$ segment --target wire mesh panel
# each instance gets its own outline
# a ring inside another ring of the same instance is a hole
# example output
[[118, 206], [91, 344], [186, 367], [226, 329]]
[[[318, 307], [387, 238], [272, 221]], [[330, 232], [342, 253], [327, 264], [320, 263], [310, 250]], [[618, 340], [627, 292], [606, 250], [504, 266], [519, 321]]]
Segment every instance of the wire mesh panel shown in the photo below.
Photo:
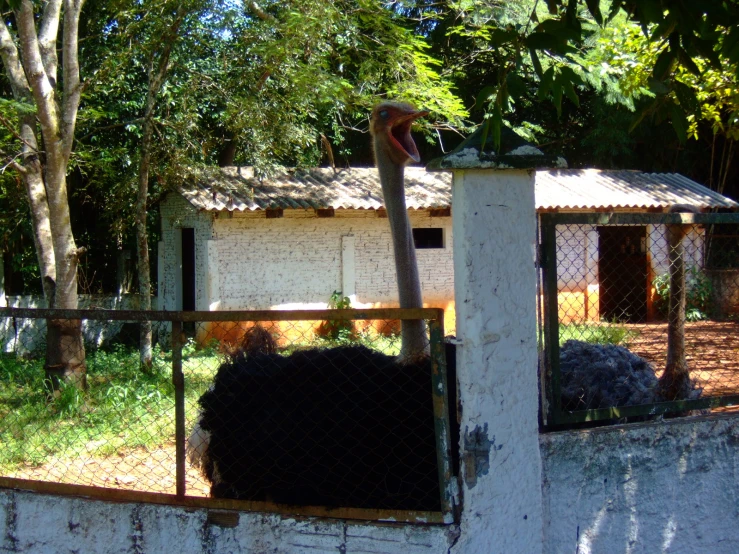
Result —
[[[172, 462], [174, 458], [174, 401], [171, 377], [171, 353], [155, 345], [151, 367], [143, 369], [135, 346], [139, 340], [139, 323], [126, 321], [84, 320], [79, 321], [84, 341], [86, 386], [64, 381], [55, 386], [47, 379], [46, 355], [48, 330], [45, 319], [11, 317], [3, 320], [3, 349], [0, 367], [0, 467], [4, 476], [18, 478], [133, 490], [174, 493], [175, 479]], [[152, 328], [155, 340], [167, 331], [159, 323]], [[70, 365], [75, 363], [72, 355]]]
[[739, 399], [739, 214], [547, 214], [542, 216], [542, 301], [546, 356], [545, 382], [548, 424], [642, 416], [730, 406]]
[[50, 378], [44, 339], [51, 311], [7, 309], [4, 321], [4, 350], [0, 378], [0, 477], [170, 494], [183, 498], [210, 497], [263, 503], [258, 508], [281, 511], [280, 505], [451, 513], [452, 499], [449, 421], [441, 311], [419, 310], [409, 316], [425, 317], [426, 345], [418, 352], [403, 352], [399, 331], [410, 310], [309, 312], [306, 320], [297, 312], [137, 313], [137, 319], [154, 318], [152, 365], [141, 364], [138, 321], [103, 320], [107, 312], [86, 312], [88, 319], [64, 319], [72, 327], [79, 320], [84, 342], [85, 381]]

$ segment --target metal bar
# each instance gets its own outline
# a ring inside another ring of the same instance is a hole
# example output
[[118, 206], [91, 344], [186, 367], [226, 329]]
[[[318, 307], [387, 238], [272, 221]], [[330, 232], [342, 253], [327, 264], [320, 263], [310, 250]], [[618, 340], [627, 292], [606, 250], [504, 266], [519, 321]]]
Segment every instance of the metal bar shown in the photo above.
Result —
[[185, 390], [184, 375], [182, 369], [182, 323], [178, 321], [172, 321], [172, 378], [175, 394], [175, 416], [176, 468], [176, 495], [183, 498], [186, 493], [186, 462], [185, 443], [186, 439], [185, 422]]
[[542, 263], [543, 283], [544, 327], [546, 358], [546, 366], [543, 373], [547, 389], [548, 410], [542, 413], [544, 425], [556, 424], [561, 410], [561, 388], [559, 358], [558, 286], [556, 248], [556, 226], [552, 220], [542, 220], [542, 250], [543, 258]]
[[359, 310], [267, 310], [245, 311], [193, 311], [187, 312], [128, 310], [81, 310], [14, 308], [0, 308], [0, 317], [71, 319], [142, 321], [170, 321], [191, 322], [214, 321], [290, 321], [355, 320], [390, 319], [406, 320], [419, 319], [434, 319], [437, 314], [437, 309], [431, 308], [412, 309], [390, 308]]
[[672, 412], [717, 408], [735, 405], [739, 405], [739, 395], [731, 395], [727, 396], [702, 398], [697, 399], [666, 402], [634, 406], [628, 406], [566, 412], [559, 412], [557, 424], [586, 422], [637, 416], [659, 415]]
[[0, 488], [35, 492], [39, 493], [79, 497], [104, 501], [145, 503], [195, 508], [232, 510], [275, 513], [296, 517], [315, 517], [360, 520], [382, 522], [439, 525], [445, 523], [443, 515], [439, 512], [367, 509], [363, 508], [334, 508], [311, 506], [295, 506], [253, 501], [186, 496], [182, 497], [169, 494], [113, 489], [108, 489], [100, 487], [0, 477]]
[[430, 321], [430, 344], [432, 379], [432, 393], [434, 417], [438, 475], [441, 498], [441, 509], [447, 523], [453, 523], [456, 519], [455, 508], [458, 504], [457, 494], [453, 486], [453, 481], [451, 457], [451, 440], [447, 377], [447, 368], [444, 344], [444, 337], [443, 310], [439, 309], [437, 318]]
[[739, 213], [606, 213], [591, 213], [548, 213], [540, 215], [542, 223], [567, 224], [619, 225], [670, 224], [739, 224]]

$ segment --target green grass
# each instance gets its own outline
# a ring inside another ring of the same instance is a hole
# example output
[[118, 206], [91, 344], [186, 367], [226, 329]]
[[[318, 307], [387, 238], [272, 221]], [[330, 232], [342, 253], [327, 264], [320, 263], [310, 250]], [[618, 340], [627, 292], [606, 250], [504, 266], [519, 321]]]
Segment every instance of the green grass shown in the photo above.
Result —
[[559, 332], [559, 341], [561, 345], [568, 340], [577, 340], [593, 344], [612, 344], [626, 346], [634, 339], [639, 336], [639, 332], [613, 323], [601, 323], [599, 324], [578, 324], [560, 325]]
[[[102, 457], [140, 447], [152, 447], [174, 440], [174, 389], [171, 379], [171, 353], [155, 349], [154, 364], [151, 372], [145, 373], [139, 369], [138, 354], [135, 349], [120, 347], [107, 351], [100, 350], [87, 355], [88, 390], [83, 392], [71, 387], [64, 387], [50, 398], [44, 386], [43, 360], [23, 360], [11, 355], [0, 356], [0, 474], [6, 474], [22, 465], [41, 465], [53, 459], [71, 459], [83, 456]], [[222, 358], [212, 349], [196, 351], [188, 344], [183, 351], [183, 368], [186, 378], [186, 409], [188, 414], [197, 414], [196, 400], [209, 385]]]
[[[117, 346], [110, 349], [91, 352], [86, 355], [88, 390], [84, 392], [70, 386], [64, 387], [51, 398], [47, 393], [44, 382], [43, 359], [27, 360], [18, 358], [13, 354], [0, 354], [0, 475], [7, 475], [23, 466], [39, 466], [59, 460], [70, 460], [81, 457], [105, 457], [126, 452], [139, 447], [152, 448], [175, 440], [174, 389], [171, 378], [172, 354], [155, 347], [152, 371], [147, 373], [140, 371], [137, 349]], [[187, 429], [197, 420], [198, 409], [197, 400], [211, 385], [217, 369], [225, 358], [215, 346], [198, 350], [191, 340], [183, 348]], [[399, 354], [400, 338], [361, 333], [352, 337], [341, 335], [332, 340], [317, 338], [311, 341], [292, 345], [280, 352], [286, 355], [300, 348], [334, 346], [359, 343], [391, 355]]]

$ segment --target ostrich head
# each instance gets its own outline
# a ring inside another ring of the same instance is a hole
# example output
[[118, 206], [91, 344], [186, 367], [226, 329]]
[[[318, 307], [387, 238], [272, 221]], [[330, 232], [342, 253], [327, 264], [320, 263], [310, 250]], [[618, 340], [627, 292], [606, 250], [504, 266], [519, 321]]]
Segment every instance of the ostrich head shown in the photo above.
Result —
[[375, 156], [380, 157], [386, 157], [394, 163], [400, 166], [404, 166], [411, 162], [418, 162], [420, 158], [416, 145], [411, 136], [410, 130], [413, 121], [430, 113], [424, 110], [417, 110], [409, 104], [394, 102], [385, 102], [376, 106], [373, 110], [370, 122], [370, 132], [374, 138]]

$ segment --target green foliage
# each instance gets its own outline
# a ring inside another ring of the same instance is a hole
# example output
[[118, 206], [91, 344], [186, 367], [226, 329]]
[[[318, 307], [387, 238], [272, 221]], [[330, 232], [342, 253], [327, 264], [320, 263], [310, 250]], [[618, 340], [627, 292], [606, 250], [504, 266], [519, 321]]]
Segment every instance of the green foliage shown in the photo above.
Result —
[[[627, 98], [651, 97], [653, 101], [645, 105], [635, 121], [636, 125], [648, 117], [658, 120], [669, 118], [678, 137], [683, 142], [689, 138], [698, 138], [700, 122], [705, 122], [713, 134], [722, 134], [735, 140], [739, 137], [739, 95], [737, 84], [737, 63], [727, 59], [715, 60], [699, 56], [692, 58], [689, 65], [676, 63], [671, 50], [664, 49], [662, 44], [645, 35], [641, 26], [625, 21], [620, 21], [603, 30], [594, 48], [588, 53], [587, 60], [592, 69], [617, 78], [617, 93]], [[718, 33], [718, 45], [726, 39], [724, 33]]]
[[[319, 335], [327, 340], [343, 342], [353, 340], [356, 336], [356, 330], [354, 321], [350, 320], [330, 320], [322, 323], [319, 328]], [[351, 309], [351, 301], [349, 297], [343, 296], [341, 291], [334, 291], [331, 295], [328, 304], [328, 309]]]
[[[709, 319], [713, 309], [713, 285], [706, 273], [696, 266], [691, 266], [686, 273], [686, 282], [687, 286], [686, 297], [686, 320], [691, 322]], [[669, 305], [670, 285], [670, 276], [668, 272], [658, 276], [653, 280], [656, 296], [655, 307], [662, 316], [666, 317]]]
[[614, 323], [601, 323], [599, 324], [576, 324], [560, 325], [559, 332], [559, 340], [561, 345], [568, 340], [577, 340], [593, 344], [610, 344], [628, 346], [631, 341], [639, 336], [639, 332]]

